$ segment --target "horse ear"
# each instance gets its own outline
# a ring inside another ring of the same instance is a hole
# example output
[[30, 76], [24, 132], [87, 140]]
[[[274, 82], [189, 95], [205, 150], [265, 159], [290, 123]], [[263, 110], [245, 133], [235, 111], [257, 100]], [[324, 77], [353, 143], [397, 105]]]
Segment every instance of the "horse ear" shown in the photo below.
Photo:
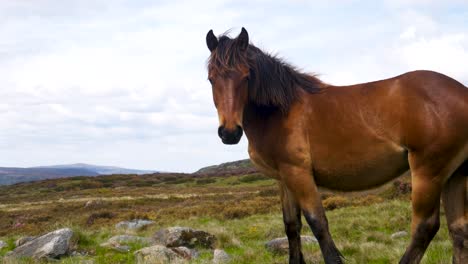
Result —
[[249, 43], [249, 38], [248, 33], [244, 27], [243, 26], [241, 32], [237, 38], [237, 41], [240, 48], [243, 51], [247, 50]]
[[206, 41], [208, 48], [211, 52], [216, 48], [218, 44], [218, 40], [216, 36], [214, 35], [213, 30], [211, 30], [207, 33], [206, 37]]

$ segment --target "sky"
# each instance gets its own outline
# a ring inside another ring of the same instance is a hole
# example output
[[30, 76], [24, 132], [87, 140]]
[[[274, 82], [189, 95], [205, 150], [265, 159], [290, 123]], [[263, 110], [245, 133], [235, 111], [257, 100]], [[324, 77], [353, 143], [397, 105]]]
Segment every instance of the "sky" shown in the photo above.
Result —
[[248, 30], [251, 42], [265, 51], [277, 54], [304, 71], [317, 73], [324, 82], [337, 85], [371, 81], [394, 76], [410, 70], [424, 69], [442, 72], [468, 85], [468, 0], [427, 0], [359, 1], [351, 0], [269, 1], [261, 0], [209, 1], [55, 0], [0, 0], [0, 167], [22, 167], [83, 162], [87, 163], [167, 171], [192, 172], [201, 167], [248, 157], [246, 137], [236, 146], [223, 145], [217, 135], [218, 120], [207, 78], [206, 63], [209, 53], [205, 43], [206, 33], [212, 28], [217, 35], [230, 29], [234, 38], [243, 26]]

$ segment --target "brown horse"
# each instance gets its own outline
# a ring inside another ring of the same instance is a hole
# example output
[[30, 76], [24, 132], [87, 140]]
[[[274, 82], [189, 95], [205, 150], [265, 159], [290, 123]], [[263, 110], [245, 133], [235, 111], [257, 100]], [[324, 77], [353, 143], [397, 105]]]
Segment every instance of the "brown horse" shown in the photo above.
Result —
[[252, 161], [265, 174], [278, 180], [280, 187], [285, 229], [289, 241], [290, 263], [304, 263], [300, 238], [302, 212], [318, 241], [326, 263], [342, 263], [343, 259], [330, 234], [327, 221], [317, 186], [344, 191], [364, 190], [381, 185], [410, 170], [412, 177], [412, 210], [411, 241], [400, 263], [419, 263], [427, 247], [439, 228], [440, 197], [442, 197], [450, 233], [453, 243], [453, 262], [458, 263], [468, 263], [468, 206], [467, 187], [468, 165], [468, 89], [457, 81], [439, 73], [428, 71], [415, 71], [385, 80], [347, 86], [333, 86], [322, 82], [314, 76], [303, 73], [281, 60], [263, 52], [249, 42], [248, 32], [244, 28], [235, 40], [223, 35], [217, 38], [211, 29], [205, 38], [211, 54], [208, 63], [208, 71], [220, 124], [218, 133], [224, 144], [238, 144], [244, 130], [249, 142], [248, 151]]

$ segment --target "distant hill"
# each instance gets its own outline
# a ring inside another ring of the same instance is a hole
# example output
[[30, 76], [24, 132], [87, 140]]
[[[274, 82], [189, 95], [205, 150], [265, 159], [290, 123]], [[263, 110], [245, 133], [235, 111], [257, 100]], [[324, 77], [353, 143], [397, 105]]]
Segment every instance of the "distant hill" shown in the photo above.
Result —
[[237, 161], [224, 163], [217, 165], [210, 166], [202, 168], [195, 172], [195, 174], [212, 175], [212, 174], [223, 175], [235, 175], [240, 174], [253, 173], [258, 172], [250, 160], [251, 159], [244, 159], [246, 160], [241, 160]]
[[96, 173], [100, 175], [119, 174], [145, 174], [154, 173], [157, 171], [151, 170], [141, 170], [124, 168], [113, 166], [103, 166], [81, 163], [75, 163], [77, 164], [61, 165], [47, 166], [34, 167], [32, 168], [37, 168], [60, 169], [77, 169], [88, 170]]
[[[49, 179], [65, 178], [79, 176], [89, 176], [112, 175], [126, 175], [130, 174], [137, 175], [157, 173], [161, 173], [161, 171], [140, 170], [123, 168], [112, 166], [102, 166], [80, 163], [74, 164], [32, 167], [26, 168], [0, 167], [0, 185], [8, 185], [23, 182], [28, 182]], [[191, 175], [196, 176], [201, 176], [206, 175], [211, 176], [215, 175], [220, 176], [238, 175], [249, 174], [258, 172], [248, 158], [244, 160], [234, 161], [206, 167], [200, 169]]]
[[139, 170], [108, 166], [102, 166], [78, 163], [78, 164], [47, 166], [24, 168], [4, 167], [0, 167], [0, 185], [5, 185], [23, 182], [36, 181], [46, 179], [50, 179], [79, 176], [94, 176], [116, 174], [144, 174], [153, 173], [157, 171]]

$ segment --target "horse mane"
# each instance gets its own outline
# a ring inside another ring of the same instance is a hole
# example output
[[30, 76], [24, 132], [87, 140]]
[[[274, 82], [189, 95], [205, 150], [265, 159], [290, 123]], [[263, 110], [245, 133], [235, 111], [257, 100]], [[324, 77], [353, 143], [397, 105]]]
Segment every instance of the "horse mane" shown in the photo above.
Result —
[[307, 74], [274, 55], [268, 54], [250, 43], [246, 52], [241, 50], [236, 43], [236, 39], [231, 39], [225, 33], [219, 37], [217, 48], [211, 54], [208, 60], [208, 69], [222, 75], [227, 75], [229, 71], [238, 70], [242, 67], [247, 66], [250, 71], [248, 93], [249, 101], [258, 107], [278, 109], [283, 113], [287, 113], [291, 105], [299, 96], [298, 90], [301, 89], [311, 93], [316, 93], [322, 91], [323, 83], [313, 74]]

